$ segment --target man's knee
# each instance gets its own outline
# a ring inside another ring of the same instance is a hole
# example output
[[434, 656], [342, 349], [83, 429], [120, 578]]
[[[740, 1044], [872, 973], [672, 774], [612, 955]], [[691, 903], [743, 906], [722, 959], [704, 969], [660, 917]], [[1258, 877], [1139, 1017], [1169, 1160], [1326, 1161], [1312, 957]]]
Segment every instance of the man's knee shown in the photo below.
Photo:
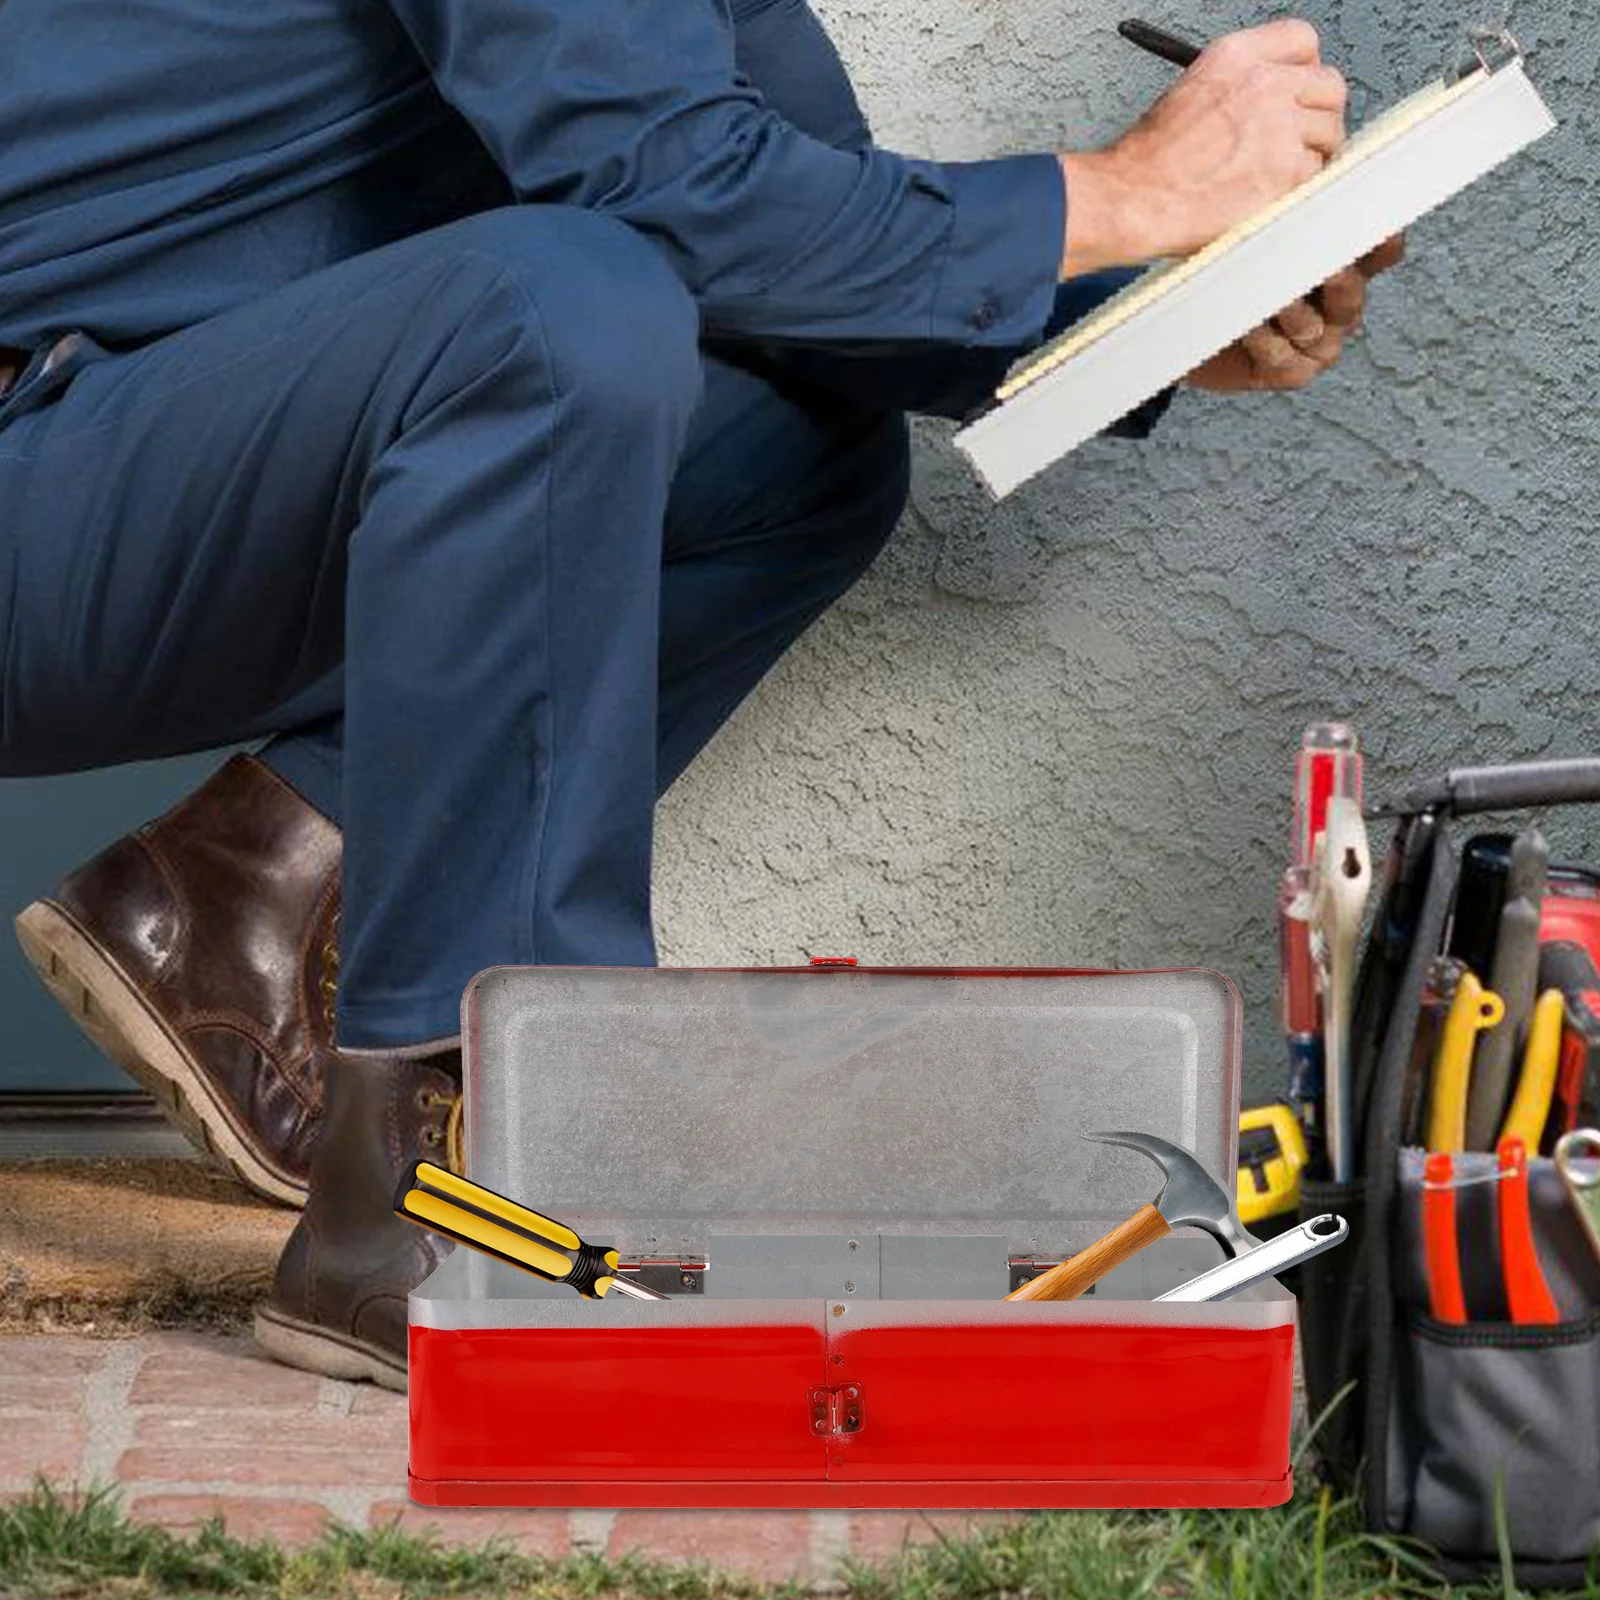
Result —
[[491, 325], [519, 324], [529, 356], [543, 365], [553, 394], [597, 420], [621, 421], [641, 410], [667, 409], [686, 418], [698, 400], [702, 379], [697, 306], [660, 251], [641, 234], [618, 221], [578, 208], [527, 205], [483, 213], [441, 230], [435, 239], [447, 264], [460, 266], [461, 318]]

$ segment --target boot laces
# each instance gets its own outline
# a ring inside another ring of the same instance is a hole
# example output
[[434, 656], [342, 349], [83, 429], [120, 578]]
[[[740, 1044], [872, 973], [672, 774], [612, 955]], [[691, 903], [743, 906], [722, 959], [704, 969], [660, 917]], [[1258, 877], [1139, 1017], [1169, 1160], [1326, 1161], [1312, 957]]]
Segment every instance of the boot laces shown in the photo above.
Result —
[[[431, 1148], [442, 1148], [444, 1163], [454, 1174], [465, 1176], [464, 1103], [462, 1094], [423, 1090], [417, 1097], [418, 1106], [425, 1113], [446, 1111], [442, 1128], [437, 1121], [432, 1121], [422, 1131], [421, 1140]], [[339, 984], [340, 954], [338, 942], [341, 913], [334, 911], [329, 936], [322, 945], [319, 987], [323, 1004], [323, 1013], [331, 1038], [335, 1035]]]
[[444, 1166], [459, 1176], [466, 1176], [464, 1137], [464, 1099], [460, 1092], [446, 1093], [424, 1089], [417, 1096], [418, 1107], [425, 1112], [445, 1111], [443, 1125], [433, 1120], [421, 1133], [422, 1141], [431, 1148], [442, 1149]]
[[322, 1010], [330, 1040], [335, 1036], [339, 985], [340, 954], [339, 945], [340, 913], [335, 910], [331, 923], [331, 930], [321, 949], [321, 973], [319, 988], [322, 998]]

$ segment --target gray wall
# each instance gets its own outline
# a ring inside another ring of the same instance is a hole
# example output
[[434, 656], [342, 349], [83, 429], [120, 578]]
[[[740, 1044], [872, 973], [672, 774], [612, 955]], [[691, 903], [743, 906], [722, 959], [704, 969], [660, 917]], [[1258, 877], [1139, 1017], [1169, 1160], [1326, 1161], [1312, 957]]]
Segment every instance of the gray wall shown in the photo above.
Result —
[[[783, 668], [670, 798], [661, 832], [659, 904], [665, 958], [680, 961], [840, 952], [877, 960], [1217, 966], [1240, 982], [1248, 1003], [1248, 1084], [1265, 1094], [1282, 1081], [1272, 1030], [1274, 891], [1288, 828], [1288, 764], [1304, 723], [1328, 712], [1351, 717], [1366, 735], [1374, 789], [1463, 762], [1600, 751], [1593, 484], [1600, 467], [1599, 31], [1577, 0], [1559, 0], [1513, 19], [1562, 130], [1416, 229], [1409, 263], [1379, 287], [1364, 340], [1313, 394], [1226, 402], [1185, 395], [1150, 444], [1094, 443], [994, 510], [933, 425], [922, 430], [913, 511], [880, 567]], [[884, 143], [919, 154], [960, 158], [1108, 139], [1167, 78], [1111, 34], [1124, 0], [822, 0]], [[1353, 77], [1357, 115], [1418, 85], [1444, 60], [1464, 13], [1447, 0], [1307, 0], [1328, 54]], [[1156, 18], [1202, 36], [1265, 14], [1189, 3]], [[1600, 828], [1580, 817], [1554, 828], [1560, 842], [1600, 860]]]
[[[1151, 444], [1096, 443], [993, 510], [933, 426], [921, 431], [913, 513], [876, 571], [793, 655], [668, 799], [662, 822], [657, 904], [666, 961], [790, 961], [806, 953], [850, 953], [872, 961], [1216, 965], [1247, 995], [1251, 1089], [1270, 1093], [1281, 1076], [1271, 1032], [1273, 894], [1287, 827], [1287, 764], [1303, 723], [1328, 712], [1351, 716], [1367, 736], [1374, 788], [1461, 762], [1600, 750], [1600, 708], [1590, 690], [1597, 628], [1591, 562], [1600, 355], [1595, 84], [1600, 37], [1572, 0], [1515, 19], [1563, 130], [1416, 231], [1411, 262], [1380, 288], [1365, 340], [1312, 396], [1219, 402], [1186, 395]], [[1120, 0], [823, 0], [884, 142], [913, 153], [958, 158], [1108, 138], [1167, 77], [1111, 36]], [[189, 769], [0, 788], [4, 890], [14, 903], [188, 779]], [[1458, 29], [1459, 8], [1440, 0], [1313, 0], [1305, 7], [1357, 84], [1356, 107], [1387, 102], [1437, 69]], [[7, 1021], [0, 1075], [57, 1076], [85, 1060], [69, 1030], [9, 967], [0, 983]], [[1158, 18], [1202, 35], [1260, 15], [1187, 4]], [[1578, 821], [1557, 836], [1600, 857], [1600, 830]]]
[[9, 935], [9, 919], [33, 898], [49, 889], [57, 878], [132, 825], [164, 809], [215, 765], [214, 757], [205, 756], [129, 767], [113, 773], [76, 775], [52, 780], [11, 780], [0, 782], [0, 903], [6, 924], [0, 931], [0, 1090], [132, 1088], [126, 1076], [109, 1064], [71, 1024], [32, 973]]

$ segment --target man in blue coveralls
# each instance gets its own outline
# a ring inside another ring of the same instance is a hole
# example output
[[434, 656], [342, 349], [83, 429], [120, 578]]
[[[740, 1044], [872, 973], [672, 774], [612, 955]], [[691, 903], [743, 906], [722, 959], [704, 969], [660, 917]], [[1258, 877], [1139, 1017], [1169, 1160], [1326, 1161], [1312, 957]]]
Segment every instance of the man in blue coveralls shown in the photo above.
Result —
[[[836, 55], [804, 0], [530, 0], [0, 1], [0, 463], [5, 775], [63, 772], [270, 736], [160, 820], [117, 842], [18, 919], [27, 954], [74, 1015], [200, 1142], [259, 1191], [305, 1207], [257, 1330], [271, 1352], [321, 1372], [404, 1384], [406, 1294], [443, 1247], [388, 1213], [396, 1175], [414, 1155], [450, 1156], [457, 1119], [459, 998], [472, 973], [497, 963], [644, 964], [654, 960], [648, 893], [653, 803], [797, 636], [869, 566], [906, 495], [906, 411], [960, 415], [982, 401], [1009, 363], [1113, 290], [1132, 265], [1198, 248], [1317, 170], [1343, 137], [1344, 85], [1306, 24], [1283, 20], [1221, 40], [1122, 138], [1103, 150], [937, 165], [875, 148]], [[1352, 269], [1191, 376], [1202, 389], [1297, 388], [1331, 362], [1393, 247]], [[1119, 430], [1147, 431], [1165, 396]]]

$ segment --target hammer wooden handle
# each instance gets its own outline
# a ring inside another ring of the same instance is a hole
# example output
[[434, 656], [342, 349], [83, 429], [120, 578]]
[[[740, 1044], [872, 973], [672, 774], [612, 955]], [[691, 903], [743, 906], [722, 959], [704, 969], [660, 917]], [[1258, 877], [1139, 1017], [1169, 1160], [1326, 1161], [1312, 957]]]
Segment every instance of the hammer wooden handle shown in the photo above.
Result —
[[1167, 1236], [1171, 1230], [1165, 1219], [1153, 1204], [1147, 1204], [1125, 1222], [1091, 1246], [1023, 1285], [1008, 1296], [1008, 1300], [1040, 1300], [1055, 1301], [1076, 1299], [1105, 1274], [1152, 1243]]

